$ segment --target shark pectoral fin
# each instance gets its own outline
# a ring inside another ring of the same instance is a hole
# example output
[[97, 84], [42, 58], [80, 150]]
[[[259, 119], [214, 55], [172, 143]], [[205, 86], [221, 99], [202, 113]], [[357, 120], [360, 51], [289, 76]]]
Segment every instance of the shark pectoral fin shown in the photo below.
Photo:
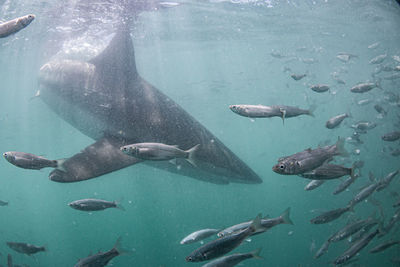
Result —
[[119, 139], [108, 137], [99, 140], [93, 144], [87, 147], [79, 153], [64, 161], [62, 165], [62, 169], [55, 169], [50, 173], [49, 177], [52, 181], [61, 182], [76, 182], [93, 178], [132, 165], [141, 161], [141, 160], [124, 154], [119, 148], [125, 144]]

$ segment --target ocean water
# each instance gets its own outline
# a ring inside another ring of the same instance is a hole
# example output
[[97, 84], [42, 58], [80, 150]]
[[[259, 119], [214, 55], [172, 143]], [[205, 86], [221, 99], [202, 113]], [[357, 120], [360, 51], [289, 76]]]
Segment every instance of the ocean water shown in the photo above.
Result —
[[[243, 262], [241, 266], [327, 266], [350, 246], [346, 240], [331, 245], [329, 251], [319, 259], [313, 258], [316, 251], [329, 236], [353, 220], [367, 217], [375, 211], [386, 224], [397, 210], [391, 206], [399, 199], [400, 184], [397, 176], [387, 189], [372, 195], [379, 206], [368, 201], [358, 204], [355, 210], [328, 224], [314, 225], [309, 221], [321, 212], [345, 206], [361, 187], [369, 183], [368, 172], [380, 178], [400, 167], [400, 158], [390, 155], [391, 149], [399, 148], [399, 142], [388, 143], [380, 139], [383, 134], [399, 129], [399, 100], [387, 100], [391, 94], [399, 95], [400, 79], [385, 79], [395, 71], [378, 71], [385, 65], [400, 65], [392, 56], [400, 56], [400, 6], [394, 1], [368, 0], [326, 1], [181, 1], [178, 6], [170, 7], [151, 1], [22, 1], [0, 0], [0, 21], [32, 13], [37, 16], [31, 25], [14, 35], [0, 39], [0, 151], [24, 151], [54, 159], [68, 158], [94, 142], [56, 114], [38, 97], [33, 97], [39, 88], [38, 75], [40, 67], [52, 58], [89, 59], [104, 48], [123, 14], [131, 20], [137, 68], [140, 75], [176, 102], [214, 134], [262, 178], [263, 183], [218, 185], [197, 180], [139, 164], [86, 181], [63, 184], [48, 180], [49, 169], [34, 171], [15, 167], [2, 158], [0, 165], [0, 199], [9, 202], [8, 206], [0, 207], [0, 264], [6, 266], [7, 254], [11, 254], [15, 264], [27, 264], [31, 266], [73, 266], [80, 258], [112, 248], [118, 237], [122, 237], [122, 246], [130, 252], [113, 259], [109, 266], [201, 266], [203, 263], [187, 263], [184, 258], [202, 244], [179, 245], [180, 240], [191, 232], [205, 228], [222, 228], [254, 218], [259, 213], [276, 218], [289, 206], [294, 225], [279, 225], [241, 245], [233, 252], [248, 252], [261, 247], [262, 260], [253, 259]], [[309, 180], [296, 176], [285, 176], [274, 173], [271, 169], [279, 157], [290, 155], [310, 147], [335, 143], [338, 137], [350, 137], [354, 131], [350, 126], [361, 119], [376, 122], [378, 126], [360, 137], [364, 143], [358, 146], [347, 143], [346, 148], [352, 156], [336, 161], [347, 166], [358, 159], [365, 162], [360, 178], [348, 190], [336, 196], [331, 194], [340, 181], [333, 180], [310, 192], [303, 190]], [[291, 105], [306, 108], [316, 104], [315, 117], [305, 116], [286, 119], [284, 125], [280, 118], [258, 119], [254, 120], [236, 115], [228, 107], [233, 104]], [[393, 266], [399, 263], [398, 246], [377, 254], [370, 254], [368, 250], [382, 241], [400, 238], [399, 229], [395, 227], [388, 236], [374, 240], [359, 255], [353, 266]], [[90, 213], [74, 210], [67, 206], [69, 202], [84, 198], [97, 198], [120, 201], [126, 210], [111, 209]], [[30, 256], [20, 254], [7, 247], [6, 241], [25, 242], [46, 246], [48, 251]], [[348, 90], [358, 82], [379, 81], [382, 88], [358, 95]], [[345, 120], [340, 127], [332, 130], [325, 128], [325, 123], [330, 117], [346, 112], [353, 116]], [[310, 90], [309, 86], [318, 83], [330, 84], [330, 91], [320, 94]], [[380, 66], [368, 63], [372, 58], [387, 53], [387, 59]], [[358, 56], [344, 63], [336, 57], [342, 51]], [[373, 107], [379, 103], [388, 113], [382, 119]], [[297, 82], [290, 77], [291, 73], [308, 75]], [[357, 104], [360, 99], [371, 99], [372, 103], [363, 107]], [[333, 79], [334, 73], [346, 83], [341, 85]], [[356, 149], [360, 150], [359, 156], [352, 153]], [[377, 48], [367, 47], [377, 42]]]

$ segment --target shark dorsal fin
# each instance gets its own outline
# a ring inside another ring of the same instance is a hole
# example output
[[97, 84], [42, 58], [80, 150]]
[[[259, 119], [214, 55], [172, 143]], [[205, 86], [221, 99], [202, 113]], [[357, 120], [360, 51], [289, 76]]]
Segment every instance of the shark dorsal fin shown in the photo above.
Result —
[[96, 71], [100, 77], [103, 77], [103, 81], [111, 81], [120, 83], [124, 85], [136, 77], [137, 75], [133, 42], [130, 35], [130, 31], [128, 25], [124, 24], [120, 26], [108, 45], [100, 54], [88, 61], [96, 66]]

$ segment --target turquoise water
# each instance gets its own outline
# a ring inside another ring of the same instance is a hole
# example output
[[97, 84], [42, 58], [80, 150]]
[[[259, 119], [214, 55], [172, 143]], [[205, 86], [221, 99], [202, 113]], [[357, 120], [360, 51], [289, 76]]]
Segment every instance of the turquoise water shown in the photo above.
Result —
[[[384, 80], [391, 72], [376, 73], [375, 77], [380, 78], [383, 90], [375, 89], [362, 95], [353, 94], [349, 90], [354, 84], [371, 80], [377, 66], [367, 63], [374, 57], [385, 53], [389, 56], [384, 63], [395, 63], [392, 56], [400, 56], [400, 6], [394, 1], [378, 1], [371, 1], [216, 1], [182, 1], [180, 6], [169, 8], [151, 8], [142, 12], [132, 9], [127, 10], [133, 19], [138, 12], [132, 31], [138, 72], [147, 80], [175, 101], [206, 127], [247, 164], [263, 179], [263, 183], [255, 185], [238, 184], [216, 185], [181, 176], [140, 164], [83, 182], [68, 184], [55, 183], [47, 179], [49, 170], [33, 171], [18, 168], [1, 159], [0, 200], [9, 201], [9, 206], [0, 207], [0, 263], [5, 265], [8, 252], [12, 255], [15, 263], [33, 266], [72, 266], [80, 259], [98, 251], [111, 249], [118, 237], [122, 235], [122, 245], [132, 253], [113, 259], [113, 266], [199, 266], [203, 264], [185, 262], [185, 257], [201, 244], [180, 245], [179, 241], [189, 233], [204, 228], [222, 228], [253, 218], [259, 213], [276, 217], [289, 206], [294, 225], [280, 225], [261, 235], [254, 236], [233, 252], [247, 252], [261, 247], [263, 260], [247, 260], [243, 266], [327, 266], [348, 247], [347, 241], [332, 244], [328, 253], [317, 260], [313, 259], [315, 252], [329, 236], [353, 219], [368, 217], [377, 207], [368, 202], [359, 204], [354, 214], [349, 213], [329, 224], [313, 225], [308, 221], [320, 212], [345, 206], [361, 187], [369, 183], [368, 172], [380, 177], [399, 168], [399, 158], [391, 156], [389, 148], [397, 149], [400, 143], [384, 143], [379, 136], [398, 127], [399, 106], [386, 103], [385, 96], [389, 91], [398, 94], [400, 80]], [[28, 152], [54, 159], [70, 157], [94, 142], [50, 110], [39, 98], [31, 99], [38, 89], [38, 69], [54, 55], [90, 58], [92, 46], [83, 45], [86, 41], [92, 44], [113, 32], [111, 27], [118, 19], [112, 8], [123, 4], [94, 4], [84, 8], [78, 4], [58, 2], [0, 1], [0, 19], [5, 20], [31, 13], [38, 17], [27, 28], [6, 39], [0, 39], [0, 79], [1, 83], [0, 112], [0, 146], [2, 152], [14, 150]], [[349, 167], [354, 160], [364, 160], [362, 175], [348, 191], [336, 196], [331, 195], [339, 181], [330, 181], [310, 193], [303, 190], [308, 180], [295, 176], [281, 176], [270, 170], [279, 157], [292, 154], [309, 147], [316, 147], [327, 140], [333, 145], [338, 136], [348, 137], [354, 132], [349, 126], [359, 120], [374, 121], [379, 125], [360, 138], [365, 142], [359, 148], [346, 143], [348, 152], [358, 148], [362, 152], [342, 162]], [[228, 109], [230, 104], [284, 104], [306, 108], [313, 104], [317, 106], [314, 118], [308, 116], [286, 119], [284, 126], [279, 118], [253, 120], [238, 116]], [[393, 266], [391, 259], [398, 259], [398, 248], [392, 248], [379, 254], [368, 254], [370, 248], [389, 238], [399, 239], [398, 227], [390, 235], [375, 241], [360, 253], [357, 265], [366, 266]], [[95, 213], [86, 213], [71, 209], [66, 203], [83, 198], [98, 198], [120, 201], [127, 211], [111, 209]], [[397, 177], [388, 188], [372, 196], [381, 203], [387, 223], [396, 210], [391, 205], [398, 199], [390, 192], [400, 192]], [[20, 241], [46, 246], [48, 251], [31, 257], [16, 253], [6, 246], [5, 241]], [[330, 117], [345, 112], [353, 114], [339, 128], [332, 130], [325, 129], [325, 123]], [[310, 90], [308, 84], [325, 83], [331, 86], [330, 92], [319, 94]], [[344, 64], [335, 57], [341, 51], [359, 56]], [[381, 119], [372, 106], [380, 103], [389, 114]], [[304, 79], [294, 82], [290, 73], [308, 73]], [[364, 107], [357, 105], [357, 101], [367, 98], [375, 102]], [[332, 79], [333, 71], [347, 83], [343, 86]], [[284, 58], [274, 58], [271, 52], [279, 52]], [[367, 47], [376, 42], [380, 45], [373, 50]], [[316, 250], [309, 251], [314, 239]], [[71, 30], [81, 26], [79, 33]], [[79, 40], [71, 44], [65, 40]]]

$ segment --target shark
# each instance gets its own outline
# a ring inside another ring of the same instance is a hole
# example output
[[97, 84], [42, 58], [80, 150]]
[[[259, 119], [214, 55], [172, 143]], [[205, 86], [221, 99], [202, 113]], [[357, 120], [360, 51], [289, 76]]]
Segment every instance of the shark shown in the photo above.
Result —
[[[140, 76], [136, 66], [134, 46], [129, 27], [119, 27], [105, 49], [96, 56], [86, 61], [63, 59], [54, 59], [47, 62], [40, 68], [39, 75], [40, 98], [60, 117], [84, 134], [95, 140], [95, 142], [64, 161], [62, 167], [52, 170], [49, 175], [50, 180], [63, 183], [78, 182], [101, 176], [135, 164], [146, 164], [170, 172], [216, 184], [242, 183], [251, 184], [261, 183], [262, 179], [247, 165], [207, 129], [173, 100]], [[200, 145], [195, 154], [196, 160], [195, 166], [182, 159], [177, 159], [175, 163], [164, 161], [144, 161], [121, 152], [120, 147], [131, 143], [151, 142], [174, 145], [184, 150]]]

